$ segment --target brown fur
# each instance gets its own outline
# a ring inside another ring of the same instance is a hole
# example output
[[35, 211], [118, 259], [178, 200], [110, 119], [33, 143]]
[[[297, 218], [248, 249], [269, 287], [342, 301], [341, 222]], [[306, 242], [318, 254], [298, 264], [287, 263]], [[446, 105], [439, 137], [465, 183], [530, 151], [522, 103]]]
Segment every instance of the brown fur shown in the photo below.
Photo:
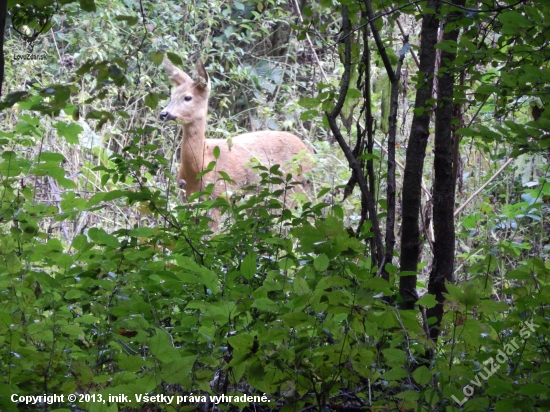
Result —
[[[216, 182], [219, 178], [218, 170], [226, 172], [239, 188], [258, 180], [257, 171], [249, 166], [252, 157], [268, 168], [279, 163], [284, 169], [297, 154], [304, 151], [311, 153], [301, 140], [291, 133], [274, 131], [264, 131], [242, 134], [232, 138], [232, 147], [228, 147], [228, 141], [223, 139], [205, 139], [210, 83], [208, 75], [201, 61], [197, 60], [195, 67], [196, 74], [193, 78], [173, 65], [170, 61], [165, 59], [163, 64], [174, 90], [169, 104], [161, 113], [161, 120], [177, 120], [183, 122], [183, 133], [181, 145], [181, 163], [177, 177], [179, 186], [184, 187], [187, 195], [204, 190], [208, 184], [215, 183], [213, 197], [218, 197], [227, 188], [227, 183], [222, 181]], [[215, 170], [198, 179], [197, 175], [215, 160], [213, 150], [217, 146], [221, 149]], [[307, 164], [303, 164], [300, 169], [306, 173], [312, 168]]]

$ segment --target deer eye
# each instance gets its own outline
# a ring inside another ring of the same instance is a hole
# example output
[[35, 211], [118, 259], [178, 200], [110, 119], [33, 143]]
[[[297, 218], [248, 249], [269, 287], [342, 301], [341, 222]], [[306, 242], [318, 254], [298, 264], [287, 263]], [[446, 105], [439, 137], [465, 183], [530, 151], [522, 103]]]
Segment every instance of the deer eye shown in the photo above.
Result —
[[182, 99], [187, 102], [188, 102], [192, 100], [192, 96], [186, 96]]

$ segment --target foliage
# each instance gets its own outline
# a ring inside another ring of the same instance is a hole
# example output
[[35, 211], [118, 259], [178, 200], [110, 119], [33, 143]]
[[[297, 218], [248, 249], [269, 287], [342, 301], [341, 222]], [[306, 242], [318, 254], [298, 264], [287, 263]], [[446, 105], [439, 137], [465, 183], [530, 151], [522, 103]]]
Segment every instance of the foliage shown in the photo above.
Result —
[[[548, 8], [547, 4], [467, 5], [468, 12], [446, 29], [461, 28], [458, 42], [440, 41], [437, 50], [458, 51], [452, 70], [456, 79], [454, 101], [463, 110], [453, 121], [463, 155], [457, 183], [460, 203], [486, 181], [492, 182], [457, 218], [457, 252], [454, 264], [456, 282], [448, 283], [439, 340], [430, 340], [425, 312], [437, 305], [433, 294], [424, 294], [412, 312], [397, 306], [399, 279], [418, 272], [401, 273], [392, 260], [384, 262], [388, 280], [382, 278], [373, 258], [372, 221], [362, 221], [361, 198], [340, 199], [351, 177], [342, 153], [333, 151], [325, 115], [339, 98], [344, 48], [338, 37], [342, 5], [349, 7], [353, 33], [350, 54], [354, 62], [340, 123], [350, 142], [367, 127], [368, 109], [381, 127], [372, 131], [380, 143], [356, 153], [364, 170], [376, 167], [372, 188], [381, 225], [387, 222], [387, 143], [390, 86], [374, 41], [367, 36], [364, 2], [312, 2], [300, 5], [304, 22], [295, 19], [296, 6], [280, 1], [229, 2], [63, 1], [9, 2], [11, 18], [19, 29], [43, 31], [33, 41], [33, 52], [46, 60], [16, 59], [27, 46], [12, 28], [5, 36], [7, 94], [0, 103], [3, 128], [0, 132], [0, 410], [64, 410], [176, 410], [335, 410], [549, 410], [548, 307], [549, 262], [548, 99]], [[156, 116], [169, 91], [158, 67], [165, 55], [182, 64], [202, 55], [213, 73], [211, 136], [230, 137], [239, 129], [289, 129], [314, 142], [319, 157], [311, 195], [291, 211], [282, 200], [294, 183], [276, 167], [257, 168], [262, 180], [253, 194], [210, 200], [211, 187], [181, 204], [173, 193], [176, 152], [175, 129], [157, 122]], [[372, 2], [377, 13], [376, 26], [388, 51], [396, 42], [401, 22], [411, 33], [409, 48], [416, 49], [416, 20], [435, 13], [443, 19], [454, 8], [445, 1], [437, 12], [401, 2]], [[400, 132], [397, 136], [397, 159], [403, 161], [411, 115], [427, 109], [413, 106], [414, 94], [424, 80], [407, 55], [404, 68], [414, 74], [400, 82]], [[422, 233], [425, 252], [419, 265], [417, 288], [423, 291], [430, 268], [430, 225]], [[234, 401], [211, 405], [209, 395], [266, 395], [268, 402]], [[228, 221], [220, 233], [210, 233], [208, 212], [221, 207]], [[12, 396], [65, 395], [51, 406], [43, 400], [34, 405], [12, 402]], [[492, 180], [501, 160], [517, 154], [516, 171]], [[141, 397], [154, 394], [187, 397], [167, 401]], [[424, 180], [431, 182], [430, 160], [425, 163]], [[390, 52], [390, 63], [397, 65], [397, 53]], [[83, 395], [73, 402], [66, 398], [72, 393]]]

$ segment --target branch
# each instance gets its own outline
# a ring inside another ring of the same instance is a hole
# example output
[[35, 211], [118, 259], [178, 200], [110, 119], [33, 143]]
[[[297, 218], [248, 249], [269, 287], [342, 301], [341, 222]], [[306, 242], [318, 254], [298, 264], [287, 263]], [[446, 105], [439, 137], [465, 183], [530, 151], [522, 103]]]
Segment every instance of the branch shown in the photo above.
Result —
[[377, 46], [380, 55], [384, 64], [386, 71], [391, 82], [395, 82], [395, 73], [392, 66], [384, 45], [381, 38], [377, 27], [374, 21], [374, 12], [372, 6], [372, 2], [369, 0], [365, 0], [366, 9], [373, 37]]
[[[327, 76], [323, 69], [314, 47], [308, 34], [306, 32], [306, 38], [310, 46], [312, 55], [315, 61], [318, 66], [323, 77], [325, 81], [329, 81]], [[295, 10], [298, 16], [300, 22], [303, 23], [303, 18], [300, 10], [295, 0], [294, 0]], [[381, 142], [374, 138], [374, 142], [384, 153], [388, 153], [386, 149]], [[422, 189], [427, 196], [431, 199], [431, 194], [429, 190], [422, 184]], [[405, 169], [404, 165], [396, 159], [396, 163], [402, 171]], [[403, 7], [389, 11], [384, 14], [388, 14]], [[353, 120], [357, 123], [357, 119], [353, 116]], [[362, 27], [369, 23], [367, 22], [359, 27]], [[375, 21], [380, 16], [374, 18]], [[415, 4], [415, 2], [409, 4]], [[346, 38], [341, 38], [344, 40]], [[415, 61], [417, 60], [415, 56]]]
[[[401, 23], [400, 22], [399, 18], [397, 18], [396, 21], [401, 33], [404, 38], [408, 38], [408, 35], [406, 35], [403, 27]], [[417, 68], [421, 65], [420, 64], [417, 56], [413, 49], [411, 47], [410, 51], [416, 64]]]
[[[324, 80], [328, 82], [328, 78], [324, 71], [322, 67], [319, 59], [315, 50], [315, 48], [308, 33], [306, 31], [305, 36], [306, 34], [306, 39], [311, 49], [313, 58], [318, 66], [322, 75], [324, 79]], [[302, 25], [304, 21], [301, 12], [300, 8], [298, 4], [297, 0], [293, 0], [294, 6], [297, 14], [300, 22]]]
[[[381, 17], [388, 15], [394, 12], [413, 5], [417, 5], [417, 4], [422, 2], [424, 0], [416, 0], [418, 1], [413, 1], [409, 3], [384, 12], [372, 18], [372, 21], [374, 21]], [[357, 27], [357, 31], [366, 25], [371, 23], [371, 19], [368, 20], [368, 21]], [[351, 36], [351, 33], [347, 34]]]
[[342, 6], [342, 19], [343, 23], [342, 28], [345, 46], [344, 59], [344, 71], [340, 93], [337, 103], [331, 113], [325, 112], [330, 128], [344, 153], [353, 172], [356, 176], [362, 195], [362, 199], [366, 202], [372, 224], [372, 228], [374, 235], [374, 240], [376, 248], [375, 254], [377, 263], [382, 263], [383, 253], [383, 247], [382, 238], [377, 217], [373, 198], [369, 190], [362, 170], [358, 162], [337, 126], [336, 119], [342, 108], [346, 97], [350, 82], [351, 60], [351, 43], [349, 35], [350, 31], [348, 15], [348, 10], [346, 6]]
[[515, 158], [511, 158], [507, 160], [505, 164], [501, 166], [493, 176], [489, 179], [468, 198], [459, 208], [458, 207], [454, 213], [455, 218], [463, 209], [469, 203], [484, 189], [501, 173], [505, 170], [505, 169], [514, 159]]

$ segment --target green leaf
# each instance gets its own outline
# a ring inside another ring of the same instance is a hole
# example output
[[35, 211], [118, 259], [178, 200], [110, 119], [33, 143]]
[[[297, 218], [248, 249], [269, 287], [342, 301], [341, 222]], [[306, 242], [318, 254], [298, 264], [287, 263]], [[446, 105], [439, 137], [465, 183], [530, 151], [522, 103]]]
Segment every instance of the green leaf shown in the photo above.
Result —
[[437, 304], [437, 302], [435, 298], [435, 295], [429, 294], [425, 294], [422, 298], [417, 301], [417, 305], [424, 306], [429, 309], [433, 307]]
[[177, 265], [192, 273], [177, 273], [178, 278], [186, 282], [200, 283], [206, 286], [215, 295], [218, 291], [218, 278], [213, 271], [205, 267], [199, 265], [188, 256], [174, 255]]
[[310, 109], [312, 110], [307, 110], [303, 112], [300, 116], [300, 120], [306, 121], [310, 121], [317, 117], [319, 113], [318, 110], [314, 109]]
[[416, 382], [420, 385], [426, 385], [431, 380], [432, 376], [429, 370], [426, 366], [421, 366], [415, 370], [412, 374], [413, 377]]
[[77, 338], [81, 336], [84, 336], [84, 329], [81, 327], [74, 325], [64, 325], [60, 328], [62, 333], [66, 334], [74, 338]]
[[102, 229], [93, 227], [88, 230], [88, 236], [93, 240], [99, 244], [106, 245], [117, 249], [120, 245], [118, 240], [113, 236], [107, 233]]
[[250, 253], [244, 258], [241, 264], [241, 272], [243, 276], [245, 279], [250, 280], [253, 278], [256, 273], [257, 266], [256, 265], [257, 254], [255, 253]]
[[102, 201], [108, 201], [117, 199], [127, 195], [127, 191], [119, 190], [112, 190], [114, 191], [106, 192], [99, 192], [92, 196], [88, 202], [88, 207], [90, 207], [94, 206], [98, 204]]
[[514, 390], [511, 384], [497, 377], [493, 376], [487, 382], [487, 387], [484, 392], [492, 396], [500, 396], [508, 394], [513, 394]]
[[235, 336], [230, 337], [227, 339], [229, 343], [234, 349], [238, 349], [242, 351], [251, 350], [254, 343], [254, 338], [252, 335], [245, 333], [240, 333]]
[[129, 26], [133, 26], [134, 25], [138, 22], [138, 18], [137, 16], [119, 15], [120, 16], [116, 16], [115, 19], [117, 21], [125, 21]]
[[314, 266], [317, 271], [324, 271], [328, 268], [329, 264], [329, 260], [327, 256], [324, 254], [320, 254], [322, 255], [317, 256], [314, 261]]
[[154, 236], [155, 235], [155, 231], [151, 228], [147, 227], [139, 227], [141, 228], [136, 228], [129, 231], [129, 235], [136, 237], [149, 238]]
[[150, 60], [158, 66], [162, 63], [165, 54], [163, 52], [155, 51], [150, 53]]
[[62, 154], [45, 151], [46, 152], [42, 152], [39, 156], [40, 161], [51, 162], [63, 162], [67, 160], [65, 158]]
[[78, 290], [71, 290], [66, 293], [65, 294], [65, 299], [67, 299], [72, 300], [81, 298], [83, 292]]
[[400, 349], [394, 348], [383, 349], [382, 352], [390, 365], [391, 364], [401, 366], [405, 364], [407, 360], [406, 353]]
[[159, 99], [158, 98], [158, 94], [156, 93], [148, 93], [145, 97], [144, 102], [146, 106], [152, 109], [156, 109], [157, 108]]
[[280, 310], [278, 305], [277, 304], [277, 303], [270, 299], [266, 298], [261, 298], [254, 300], [253, 304], [250, 306], [264, 311], [276, 313]]
[[181, 66], [179, 67], [183, 66], [183, 62], [181, 58], [177, 55], [171, 52], [167, 52], [166, 55], [169, 60], [176, 65]]
[[520, 387], [518, 393], [529, 396], [536, 396], [548, 392], [548, 387], [545, 385], [538, 383], [532, 382], [524, 385]]
[[79, 143], [79, 134], [84, 130], [80, 125], [76, 123], [71, 123], [69, 124], [59, 121], [54, 126], [57, 130], [58, 135], [64, 137], [68, 143], [77, 144]]
[[89, 12], [95, 12], [96, 10], [95, 1], [93, 0], [79, 0], [80, 6], [82, 9], [83, 10]]
[[157, 330], [157, 334], [152, 337], [148, 339], [147, 344], [152, 354], [160, 360], [161, 362], [168, 363], [176, 361], [180, 359], [179, 353], [172, 345], [169, 335], [165, 332], [161, 330]]
[[403, 369], [399, 367], [396, 367], [387, 372], [382, 375], [383, 378], [389, 381], [394, 381], [401, 380], [408, 377], [408, 373]]
[[278, 265], [281, 270], [286, 271], [293, 267], [295, 267], [295, 262], [290, 258], [281, 258], [283, 259], [279, 260]]
[[218, 159], [220, 155], [220, 150], [219, 146], [215, 146], [213, 150], [213, 154], [216, 160], [217, 159]]
[[346, 99], [358, 99], [362, 97], [362, 94], [358, 89], [354, 88], [350, 88], [347, 93], [346, 95]]
[[17, 271], [23, 267], [23, 265], [18, 256], [14, 253], [9, 253], [9, 254], [5, 256], [4, 261], [5, 259], [5, 266], [11, 274], [18, 272]]
[[160, 375], [163, 380], [164, 381], [169, 384], [180, 384], [187, 383], [189, 376], [194, 364], [198, 357], [198, 355], [193, 355], [176, 359], [168, 363], [163, 366]]
[[303, 107], [306, 108], [310, 109], [315, 108], [319, 106], [321, 102], [317, 99], [313, 98], [309, 98], [305, 97], [307, 98], [302, 98], [298, 100], [298, 104]]

